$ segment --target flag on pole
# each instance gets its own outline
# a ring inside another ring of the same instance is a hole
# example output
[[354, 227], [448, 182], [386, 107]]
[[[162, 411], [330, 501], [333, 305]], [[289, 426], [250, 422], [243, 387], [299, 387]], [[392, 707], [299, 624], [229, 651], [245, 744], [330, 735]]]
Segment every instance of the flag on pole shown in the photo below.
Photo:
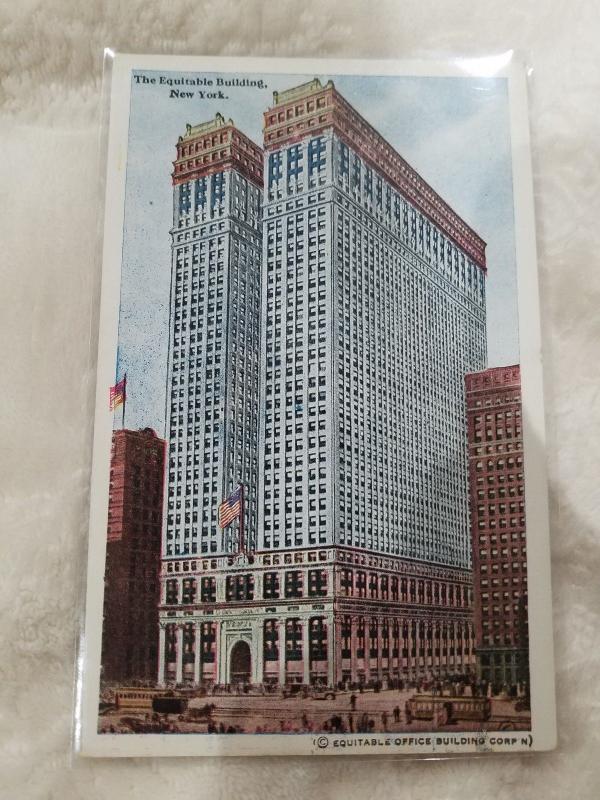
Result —
[[242, 486], [240, 485], [231, 495], [220, 504], [218, 512], [218, 522], [220, 527], [224, 529], [234, 520], [241, 517], [242, 501]]
[[109, 398], [110, 410], [114, 411], [118, 407], [126, 402], [126, 375], [123, 379], [110, 388]]

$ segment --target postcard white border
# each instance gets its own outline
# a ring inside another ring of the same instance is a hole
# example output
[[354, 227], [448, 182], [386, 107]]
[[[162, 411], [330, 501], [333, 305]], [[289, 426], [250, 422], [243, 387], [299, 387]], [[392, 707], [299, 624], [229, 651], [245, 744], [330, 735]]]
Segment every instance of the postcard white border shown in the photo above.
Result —
[[[85, 630], [80, 647], [78, 696], [75, 726], [75, 748], [83, 756], [201, 756], [386, 754], [442, 756], [553, 749], [556, 743], [556, 731], [548, 511], [539, 301], [525, 68], [508, 52], [484, 58], [425, 61], [195, 57], [114, 54], [108, 50], [106, 56], [113, 59], [111, 84], [96, 402], [91, 488]], [[131, 70], [149, 70], [246, 73], [488, 77], [508, 77], [517, 266], [526, 499], [532, 730], [528, 732], [453, 733], [351, 734], [322, 736], [311, 734], [101, 734], [97, 732], [104, 575], [112, 421], [107, 392], [113, 381], [117, 347], [131, 82]], [[352, 741], [366, 738], [379, 744], [336, 747], [334, 740]], [[442, 740], [451, 736], [459, 743], [444, 746]], [[470, 737], [475, 741], [461, 745], [460, 739]], [[502, 741], [516, 736], [517, 744]]]

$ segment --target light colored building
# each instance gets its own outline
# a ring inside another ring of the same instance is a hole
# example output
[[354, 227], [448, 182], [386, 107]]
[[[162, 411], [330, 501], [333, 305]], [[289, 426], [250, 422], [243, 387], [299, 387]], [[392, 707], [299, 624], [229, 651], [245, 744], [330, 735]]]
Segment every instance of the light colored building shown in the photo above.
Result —
[[409, 677], [467, 673], [474, 664], [470, 559], [464, 374], [485, 367], [485, 244], [330, 83], [314, 81], [274, 95], [274, 104], [264, 115], [264, 173], [260, 393], [258, 452], [258, 513], [256, 551], [233, 556], [205, 554], [163, 564], [164, 600], [161, 637], [168, 656], [161, 660], [160, 680], [181, 683], [383, 683]]
[[466, 568], [470, 562], [464, 393], [464, 373], [486, 366], [484, 244], [331, 85], [315, 82], [275, 95], [275, 104], [265, 115], [265, 180], [262, 314], [265, 333], [261, 377], [265, 415], [260, 418], [259, 460], [259, 548], [264, 550], [334, 544]]
[[166, 481], [163, 558], [222, 553], [234, 551], [237, 523], [224, 532], [218, 526], [218, 505], [241, 481], [247, 486], [245, 531], [250, 544], [254, 545], [256, 519], [259, 316], [261, 241], [262, 151], [220, 114], [215, 119], [196, 126], [188, 125], [185, 134], [179, 138], [173, 173], [173, 203], [171, 304], [167, 399], [167, 434], [169, 453]]

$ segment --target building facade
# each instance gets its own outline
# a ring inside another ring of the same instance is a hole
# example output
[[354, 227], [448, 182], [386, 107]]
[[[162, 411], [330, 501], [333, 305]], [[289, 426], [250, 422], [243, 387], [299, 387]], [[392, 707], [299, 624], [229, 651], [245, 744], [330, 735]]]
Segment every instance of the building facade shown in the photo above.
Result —
[[466, 376], [466, 389], [469, 447], [469, 476], [474, 584], [474, 604], [477, 666], [480, 677], [498, 687], [528, 684], [527, 574], [520, 369], [517, 365], [486, 370]]
[[161, 653], [159, 657], [158, 684], [211, 685], [231, 683], [365, 685], [437, 675], [463, 675], [473, 666], [472, 588], [470, 571], [338, 547], [323, 547], [228, 557], [162, 561], [162, 580], [165, 592], [161, 609]]
[[163, 556], [167, 558], [232, 552], [236, 549], [237, 524], [223, 532], [218, 526], [218, 506], [241, 482], [246, 486], [245, 529], [249, 545], [255, 547], [256, 519], [259, 320], [261, 242], [262, 151], [220, 114], [215, 119], [196, 126], [188, 125], [185, 134], [179, 138], [172, 176], [173, 188], [172, 267], [169, 357], [167, 385], [167, 419], [169, 451]]
[[464, 375], [486, 364], [485, 289], [485, 244], [335, 89], [316, 80], [274, 95], [274, 104], [264, 114], [264, 192], [262, 208], [262, 278], [256, 546], [253, 552], [164, 562], [160, 682], [356, 683], [468, 671], [473, 663], [473, 648]]
[[151, 428], [138, 431], [124, 429], [114, 431], [112, 437], [105, 577], [102, 661], [102, 680], [107, 682], [154, 681], [156, 674], [156, 663], [158, 651], [158, 613], [165, 444]]
[[486, 365], [485, 286], [485, 245], [339, 93], [331, 82], [324, 87], [317, 81], [275, 95], [275, 105], [264, 114], [265, 177], [262, 312], [265, 343], [261, 368], [263, 404], [259, 443], [259, 548], [269, 550], [338, 543], [368, 551], [466, 568], [470, 561], [464, 407], [464, 374]]

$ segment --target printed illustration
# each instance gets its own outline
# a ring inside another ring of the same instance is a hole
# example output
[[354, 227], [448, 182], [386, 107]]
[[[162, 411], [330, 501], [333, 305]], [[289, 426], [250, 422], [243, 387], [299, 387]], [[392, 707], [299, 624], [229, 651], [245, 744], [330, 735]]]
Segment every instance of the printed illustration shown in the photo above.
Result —
[[118, 349], [114, 385], [106, 388], [106, 414], [114, 414], [110, 466], [98, 733], [329, 734], [520, 731], [531, 730], [525, 492], [511, 149], [507, 81], [503, 78], [191, 73], [134, 70], [131, 79]]

